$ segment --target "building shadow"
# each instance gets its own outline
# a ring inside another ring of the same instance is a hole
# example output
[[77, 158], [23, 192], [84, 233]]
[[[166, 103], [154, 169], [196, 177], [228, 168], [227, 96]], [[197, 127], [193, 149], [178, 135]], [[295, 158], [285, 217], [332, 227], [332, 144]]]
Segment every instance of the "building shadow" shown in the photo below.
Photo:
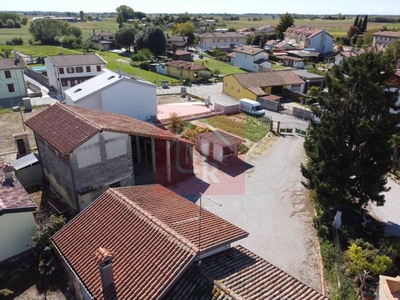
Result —
[[242, 174], [248, 170], [253, 168], [254, 166], [237, 157], [232, 158], [226, 163], [221, 163], [211, 158], [207, 157], [204, 161], [204, 162], [213, 167], [232, 177], [236, 177]]
[[400, 225], [396, 223], [389, 221], [388, 222], [384, 222], [385, 226], [385, 230], [386, 234], [393, 236], [400, 236]]
[[197, 201], [204, 192], [209, 188], [210, 184], [206, 182], [195, 176], [193, 176], [175, 185], [166, 186], [175, 192], [180, 195], [184, 197], [192, 202], [196, 203]]

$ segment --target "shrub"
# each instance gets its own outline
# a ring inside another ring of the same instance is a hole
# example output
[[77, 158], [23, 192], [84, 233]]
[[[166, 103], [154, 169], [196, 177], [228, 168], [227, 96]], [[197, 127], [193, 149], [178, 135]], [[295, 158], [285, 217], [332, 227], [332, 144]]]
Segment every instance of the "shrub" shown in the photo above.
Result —
[[183, 138], [188, 140], [192, 142], [195, 142], [195, 139], [197, 135], [205, 132], [212, 132], [212, 130], [208, 128], [201, 127], [195, 126], [197, 125], [193, 125], [189, 128], [187, 128], [181, 136]]
[[170, 114], [170, 119], [171, 123], [170, 127], [172, 131], [178, 134], [180, 134], [183, 130], [187, 124], [189, 122], [182, 120], [182, 118], [181, 117], [177, 115], [178, 114], [174, 112]]
[[23, 45], [24, 42], [22, 38], [20, 37], [15, 37], [11, 39], [11, 44], [14, 45]]
[[14, 28], [15, 26], [15, 22], [13, 20], [9, 19], [6, 21], [6, 24], [7, 28]]
[[249, 147], [245, 144], [244, 143], [240, 143], [239, 145], [238, 143], [238, 151], [240, 155], [245, 154], [249, 151]]
[[23, 17], [21, 20], [22, 25], [27, 25], [28, 21], [27, 17]]
[[19, 21], [15, 22], [15, 23], [14, 27], [17, 28], [21, 28], [21, 23], [22, 22]]

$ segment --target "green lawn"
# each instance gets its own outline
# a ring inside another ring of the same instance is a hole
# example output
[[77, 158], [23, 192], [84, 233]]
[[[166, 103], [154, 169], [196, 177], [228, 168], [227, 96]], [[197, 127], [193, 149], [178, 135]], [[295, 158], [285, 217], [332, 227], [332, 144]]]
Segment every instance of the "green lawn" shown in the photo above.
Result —
[[237, 67], [224, 62], [219, 61], [208, 57], [203, 59], [194, 61], [196, 64], [203, 65], [208, 68], [212, 70], [213, 72], [217, 69], [224, 75], [228, 75], [238, 73], [247, 73], [247, 72]]
[[210, 118], [204, 119], [202, 121], [209, 124], [214, 127], [218, 128], [236, 135], [247, 139], [253, 142], [257, 142], [261, 140], [270, 131], [269, 123], [262, 121], [266, 119], [260, 119], [247, 115], [243, 113], [239, 113], [239, 114], [227, 116], [215, 116]]

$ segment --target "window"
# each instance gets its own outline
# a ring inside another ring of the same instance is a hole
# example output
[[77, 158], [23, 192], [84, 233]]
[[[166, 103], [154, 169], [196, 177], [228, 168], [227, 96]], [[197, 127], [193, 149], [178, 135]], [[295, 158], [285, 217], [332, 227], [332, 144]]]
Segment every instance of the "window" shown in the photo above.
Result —
[[220, 43], [220, 39], [217, 39], [217, 43]]
[[83, 73], [83, 67], [76, 67], [76, 73]]
[[233, 90], [233, 86], [231, 86], [231, 90]]
[[67, 69], [67, 73], [74, 73], [74, 68], [72, 67], [68, 67]]
[[61, 84], [63, 87], [67, 87], [68, 85], [68, 81], [64, 80], [63, 81], [62, 79]]
[[226, 81], [225, 84], [226, 88], [228, 84], [227, 83]]
[[237, 92], [240, 93], [240, 89], [238, 89]]
[[121, 187], [121, 183], [122, 182], [119, 181], [115, 182], [109, 185], [111, 186], [108, 187], [113, 188]]
[[90, 66], [86, 66], [86, 72], [91, 72], [91, 67]]
[[75, 80], [70, 80], [70, 85], [72, 88], [75, 84]]
[[8, 89], [9, 93], [11, 93], [15, 92], [14, 84], [7, 84]]
[[59, 68], [59, 72], [60, 74], [64, 74], [64, 68]]
[[234, 40], [233, 37], [231, 40], [230, 38], [230, 42], [232, 42], [233, 44]]
[[215, 43], [215, 39], [213, 39], [213, 43]]
[[100, 72], [101, 70], [101, 66], [96, 66], [97, 71]]
[[5, 72], [4, 70], [5, 78], [11, 78], [12, 76], [11, 77], [11, 72], [8, 70], [6, 70]]

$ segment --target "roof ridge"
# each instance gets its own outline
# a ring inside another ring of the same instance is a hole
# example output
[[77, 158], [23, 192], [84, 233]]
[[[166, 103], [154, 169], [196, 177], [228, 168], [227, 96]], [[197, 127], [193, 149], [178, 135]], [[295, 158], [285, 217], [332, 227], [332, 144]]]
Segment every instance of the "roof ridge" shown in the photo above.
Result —
[[109, 191], [117, 196], [122, 199], [141, 214], [145, 216], [146, 218], [168, 234], [173, 236], [172, 237], [177, 239], [187, 247], [192, 250], [197, 254], [200, 252], [200, 249], [193, 243], [181, 234], [176, 231], [158, 218], [150, 213], [139, 205], [117, 190], [117, 189], [111, 188], [107, 191]]
[[103, 127], [99, 125], [85, 117], [75, 111], [71, 109], [66, 105], [60, 103], [56, 103], [58, 104], [66, 110], [70, 112], [76, 116], [82, 119], [86, 122], [89, 123], [100, 130], [104, 129], [103, 128]]

